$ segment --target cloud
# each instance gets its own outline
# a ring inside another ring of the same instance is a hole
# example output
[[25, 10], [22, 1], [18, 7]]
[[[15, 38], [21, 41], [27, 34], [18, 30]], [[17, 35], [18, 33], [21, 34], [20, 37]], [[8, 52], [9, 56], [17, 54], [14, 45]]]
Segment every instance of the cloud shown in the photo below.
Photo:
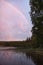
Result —
[[27, 20], [24, 15], [23, 15], [21, 11], [17, 10], [19, 9], [9, 3], [4, 1], [5, 0], [2, 0], [0, 3], [1, 7], [0, 8], [1, 9], [0, 12], [1, 16], [0, 14], [0, 41], [4, 41], [2, 40], [7, 41], [5, 40], [9, 41], [20, 40], [27, 38], [25, 37], [29, 35], [26, 35], [30, 32], [27, 32], [29, 28], [29, 24]]

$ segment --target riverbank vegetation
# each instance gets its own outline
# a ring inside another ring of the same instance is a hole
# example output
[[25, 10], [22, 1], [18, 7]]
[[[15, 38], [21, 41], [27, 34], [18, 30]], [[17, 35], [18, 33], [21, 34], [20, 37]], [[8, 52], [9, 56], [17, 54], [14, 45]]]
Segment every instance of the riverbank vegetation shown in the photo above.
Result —
[[40, 46], [39, 43], [33, 42], [35, 41], [35, 37], [34, 39], [28, 39], [24, 41], [12, 41], [6, 42], [8, 41], [4, 42], [6, 41], [0, 41], [0, 46], [5, 46], [9, 47], [7, 46], [12, 47], [20, 47], [24, 48], [22, 47], [29, 48], [43, 48], [43, 44], [40, 43]]

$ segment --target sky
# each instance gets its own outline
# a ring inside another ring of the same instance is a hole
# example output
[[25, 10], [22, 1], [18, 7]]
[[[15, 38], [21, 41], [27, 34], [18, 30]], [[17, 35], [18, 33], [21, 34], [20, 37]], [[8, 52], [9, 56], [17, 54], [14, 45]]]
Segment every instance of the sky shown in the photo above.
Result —
[[30, 10], [29, 0], [0, 0], [0, 41], [15, 41], [24, 40], [28, 37], [31, 37], [32, 33], [31, 34], [32, 24], [30, 16], [30, 12], [29, 14]]

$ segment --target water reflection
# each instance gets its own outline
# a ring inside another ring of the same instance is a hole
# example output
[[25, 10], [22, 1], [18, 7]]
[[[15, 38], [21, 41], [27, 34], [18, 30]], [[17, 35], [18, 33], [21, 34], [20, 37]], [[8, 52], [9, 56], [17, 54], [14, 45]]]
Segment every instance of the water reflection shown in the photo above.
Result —
[[30, 56], [30, 58], [27, 58], [26, 54], [25, 54], [21, 52], [17, 52], [13, 50], [0, 50], [0, 65], [35, 65]]
[[41, 54], [42, 55], [38, 54], [34, 53], [35, 52], [31, 53], [27, 52], [26, 54], [27, 58], [30, 58], [31, 56], [31, 58], [34, 62], [36, 65], [43, 65], [43, 55]]

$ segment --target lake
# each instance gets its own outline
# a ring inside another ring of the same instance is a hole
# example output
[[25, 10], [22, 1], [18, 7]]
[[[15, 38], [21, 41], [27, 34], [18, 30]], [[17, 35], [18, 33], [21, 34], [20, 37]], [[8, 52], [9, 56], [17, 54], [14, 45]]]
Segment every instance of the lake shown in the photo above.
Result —
[[37, 65], [37, 62], [36, 64], [31, 56], [29, 56], [29, 54], [21, 52], [15, 50], [15, 47], [14, 49], [11, 47], [12, 48], [8, 47], [3, 48], [5, 47], [1, 47], [0, 50], [0, 65]]

